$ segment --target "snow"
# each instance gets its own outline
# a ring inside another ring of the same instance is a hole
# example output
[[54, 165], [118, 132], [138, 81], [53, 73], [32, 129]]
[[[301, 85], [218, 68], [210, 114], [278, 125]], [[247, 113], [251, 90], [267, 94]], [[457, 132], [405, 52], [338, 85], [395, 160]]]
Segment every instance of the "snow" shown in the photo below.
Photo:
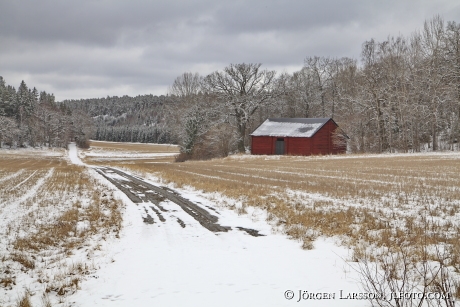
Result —
[[311, 137], [330, 119], [324, 118], [316, 118], [318, 119], [310, 118], [287, 119], [281, 118], [270, 118], [260, 125], [250, 136], [263, 136], [286, 137]]
[[122, 152], [87, 152], [84, 156], [91, 157], [101, 157], [109, 159], [118, 158], [128, 158], [133, 159], [137, 158], [142, 159], [154, 158], [163, 157], [168, 157], [175, 156], [179, 153], [142, 153]]
[[[238, 215], [235, 211], [216, 206], [218, 194], [201, 192], [188, 188], [174, 189], [185, 198], [191, 200], [219, 218], [219, 224], [232, 227], [231, 231], [224, 233], [213, 233], [204, 228], [177, 205], [167, 200], [160, 203], [169, 212], [162, 212], [166, 222], [160, 222], [154, 213], [150, 212], [155, 220], [155, 224], [145, 224], [143, 220], [150, 203], [133, 204], [123, 192], [119, 195], [127, 205], [124, 215], [124, 226], [118, 241], [106, 241], [101, 253], [106, 261], [93, 260], [102, 266], [97, 272], [80, 283], [81, 290], [66, 299], [68, 306], [259, 306], [294, 306], [299, 299], [299, 291], [335, 293], [336, 297], [333, 303], [320, 300], [308, 300], [308, 306], [367, 306], [367, 301], [339, 299], [340, 292], [360, 292], [357, 281], [358, 277], [346, 260], [350, 258], [348, 249], [337, 246], [333, 239], [317, 239], [314, 250], [302, 250], [301, 243], [289, 239], [286, 235], [274, 231], [273, 227], [266, 222], [266, 212], [260, 209], [248, 208], [248, 214]], [[69, 156], [72, 163], [81, 164], [75, 145], [69, 147]], [[265, 236], [254, 237], [235, 227], [243, 227], [257, 230]], [[284, 295], [287, 290], [293, 290], [294, 298], [287, 300]], [[152, 184], [159, 185], [159, 178], [149, 178]], [[178, 223], [177, 218], [184, 222], [185, 229]], [[93, 171], [98, 180], [106, 180]], [[81, 229], [88, 226], [83, 222], [78, 225]], [[119, 179], [116, 174], [107, 174]]]
[[[23, 158], [22, 163], [31, 157], [27, 167], [21, 170], [19, 163], [16, 171], [9, 173], [3, 171], [0, 175], [1, 184], [7, 180], [14, 179], [14, 183], [8, 181], [5, 186], [12, 191], [11, 195], [0, 195], [0, 306], [17, 306], [16, 302], [27, 290], [30, 294], [32, 306], [42, 306], [42, 295], [48, 286], [54, 288], [62, 284], [72, 276], [77, 276], [73, 273], [68, 274], [76, 265], [84, 265], [86, 272], [80, 274], [90, 274], [98, 268], [99, 264], [108, 262], [106, 255], [109, 248], [104, 250], [106, 237], [107, 241], [116, 234], [96, 234], [90, 237], [85, 244], [67, 254], [61, 246], [50, 247], [36, 252], [13, 248], [12, 243], [18, 238], [27, 238], [34, 234], [43, 225], [54, 223], [55, 218], [74, 205], [78, 201], [83, 208], [92, 201], [86, 195], [83, 187], [77, 195], [76, 190], [54, 190], [55, 186], [52, 182], [60, 172], [60, 168], [51, 167], [41, 162], [52, 159], [40, 159], [44, 157], [57, 157], [59, 160], [63, 158], [64, 150], [21, 149], [14, 150], [14, 154]], [[35, 267], [27, 269], [11, 257], [16, 254], [35, 260]], [[69, 306], [63, 303], [67, 298], [57, 295], [54, 290], [48, 294], [52, 302], [52, 306]], [[80, 232], [91, 226], [87, 220], [78, 222], [76, 231]], [[100, 191], [109, 194], [110, 190], [104, 182], [97, 186]], [[76, 154], [76, 148], [71, 146], [71, 151], [67, 151], [67, 155]], [[33, 169], [35, 157], [39, 163], [38, 171]], [[1, 150], [2, 156], [10, 154], [10, 150]], [[81, 172], [91, 172], [98, 176], [94, 170], [86, 169]], [[8, 280], [14, 281], [8, 285]], [[80, 163], [75, 159], [71, 159], [75, 162]]]
[[16, 185], [16, 186], [13, 187], [13, 189], [16, 189], [26, 182], [37, 173], [37, 170], [35, 171], [29, 176], [24, 180]]
[[[177, 205], [169, 201], [164, 201], [160, 204], [170, 212], [162, 212], [167, 222], [161, 223], [156, 217], [153, 225], [142, 223], [142, 217], [149, 202], [136, 205], [132, 203], [128, 205], [124, 216], [124, 230], [119, 241], [113, 243], [110, 252], [113, 262], [103, 267], [97, 272], [97, 276], [81, 283], [81, 290], [68, 299], [75, 306], [291, 306], [297, 302], [299, 291], [336, 293], [335, 306], [366, 306], [366, 301], [346, 300], [339, 300], [340, 289], [346, 292], [358, 292], [357, 276], [344, 259], [350, 258], [347, 249], [337, 246], [332, 239], [320, 239], [315, 242], [315, 250], [302, 250], [299, 242], [289, 240], [285, 235], [272, 233], [272, 228], [265, 220], [265, 212], [261, 210], [249, 210], [250, 214], [239, 216], [233, 211], [221, 208], [215, 208], [218, 212], [210, 211], [218, 216], [220, 225], [231, 226], [232, 230], [226, 233], [213, 233], [204, 228]], [[213, 203], [198, 192], [184, 189], [175, 189], [184, 197], [198, 204], [203, 208], [214, 207]], [[236, 229], [237, 226], [259, 230], [265, 236], [253, 237], [243, 231]], [[308, 306], [325, 306], [330, 304], [319, 300], [309, 300]], [[291, 300], [285, 299], [284, 294], [288, 289], [294, 291], [295, 297]], [[177, 217], [187, 225], [184, 229], [175, 221]]]
[[[39, 188], [40, 188], [46, 183], [49, 178], [51, 178], [54, 172], [54, 168], [50, 168], [47, 173], [37, 180], [34, 185], [29, 188], [28, 191], [19, 197], [11, 201], [8, 201], [5, 207], [0, 209], [0, 233], [4, 233], [6, 228], [9, 223], [17, 219], [19, 217], [15, 214], [12, 214], [12, 212], [19, 212], [24, 215], [28, 211], [34, 210], [30, 206], [26, 211], [19, 205], [29, 199], [33, 198], [36, 194]], [[36, 172], [36, 170], [31, 176], [14, 187], [15, 190], [21, 185], [31, 178]]]
[[63, 149], [59, 148], [36, 147], [34, 147], [18, 148], [12, 147], [14, 148], [0, 148], [0, 151], [1, 155], [7, 155], [5, 156], [12, 155], [38, 155], [42, 157], [62, 157], [63, 153]]
[[[178, 155], [179, 151], [177, 145], [165, 144], [134, 143], [104, 142], [106, 141], [96, 141], [98, 145], [93, 146], [87, 150], [79, 152], [79, 156], [82, 158], [92, 158], [97, 161], [102, 161], [109, 160], [113, 161], [131, 159], [129, 160], [142, 159], [149, 159], [170, 158]], [[116, 144], [127, 145], [125, 144], [134, 145], [142, 145], [143, 150], [139, 151], [135, 148], [129, 149], [124, 149], [116, 148], [118, 149], [98, 147], [99, 143], [108, 143], [112, 145]], [[145, 149], [152, 146], [152, 152]]]
[[77, 232], [79, 233], [84, 231], [90, 228], [90, 222], [87, 220], [83, 220], [85, 221], [81, 221], [77, 222], [76, 229]]
[[[338, 245], [333, 238], [320, 238], [315, 241], [313, 250], [301, 250], [301, 243], [290, 239], [282, 231], [283, 226], [270, 225], [266, 220], [267, 214], [265, 210], [246, 207], [247, 214], [239, 215], [234, 211], [224, 207], [223, 203], [230, 203], [238, 207], [238, 201], [226, 198], [216, 192], [208, 193], [197, 191], [190, 187], [175, 188], [171, 183], [168, 188], [173, 188], [181, 196], [192, 201], [219, 218], [219, 225], [232, 227], [231, 231], [224, 233], [213, 233], [204, 228], [177, 205], [167, 200], [160, 203], [169, 212], [161, 212], [166, 221], [162, 223], [150, 208], [150, 203], [133, 204], [119, 189], [114, 195], [125, 203], [124, 226], [119, 239], [108, 238], [103, 241], [99, 237], [91, 239], [88, 246], [99, 245], [97, 249], [80, 249], [68, 261], [78, 262], [91, 261], [95, 270], [79, 284], [80, 289], [74, 294], [63, 299], [65, 303], [52, 306], [243, 306], [295, 306], [298, 302], [314, 306], [368, 306], [370, 302], [363, 300], [340, 299], [340, 293], [361, 292], [358, 274], [353, 270], [348, 249]], [[54, 169], [48, 169], [25, 194], [8, 204], [8, 210], [0, 211], [0, 231], [4, 231], [7, 224], [17, 217], [20, 210], [18, 204], [32, 197], [53, 174]], [[38, 293], [42, 286], [25, 273], [17, 278], [18, 290], [9, 293], [10, 299], [0, 303], [11, 302], [26, 287]], [[287, 195], [295, 199], [334, 200], [335, 205], [355, 205], [319, 194], [302, 191], [286, 190]], [[336, 298], [332, 301], [314, 300], [299, 300], [299, 291], [311, 293], [334, 293]], [[67, 154], [71, 162], [80, 165], [85, 165], [79, 158], [76, 144], [70, 144]], [[101, 190], [116, 188], [93, 169], [88, 170], [102, 184]], [[243, 231], [237, 230], [238, 226], [257, 230], [265, 236], [254, 237]], [[80, 232], [90, 227], [89, 220], [78, 221], [76, 231]], [[276, 159], [327, 159], [336, 157], [276, 157]], [[458, 153], [435, 153], [436, 157], [460, 158]], [[146, 217], [146, 209], [155, 221], [153, 225], [144, 223], [142, 217]], [[17, 186], [26, 186], [31, 177], [38, 174], [26, 175]], [[118, 174], [106, 172], [107, 176], [120, 180], [127, 180]], [[252, 159], [254, 156], [236, 155], [227, 159]], [[157, 185], [162, 185], [160, 178], [150, 177], [150, 183]], [[292, 290], [294, 296], [290, 301], [285, 298], [286, 290]], [[19, 171], [2, 178], [14, 178], [25, 172]], [[34, 306], [40, 306], [39, 297], [34, 295]], [[178, 223], [177, 218], [184, 222], [185, 229]], [[387, 155], [368, 155], [365, 157], [381, 157]], [[391, 157], [411, 155], [392, 154]], [[82, 199], [82, 206], [89, 200]], [[411, 154], [416, 156], [425, 154]]]
[[110, 171], [108, 171], [104, 174], [107, 176], [118, 180], [125, 181], [130, 181], [130, 180], [124, 177]]
[[23, 172], [24, 174], [24, 169], [22, 169], [18, 171], [6, 176], [0, 178], [0, 183], [6, 181], [6, 182], [14, 178], [20, 176]]
[[288, 159], [293, 162], [298, 161], [307, 161], [311, 160], [313, 161], [329, 159], [386, 159], [390, 158], [399, 159], [403, 157], [428, 157], [433, 156], [433, 159], [460, 159], [460, 152], [456, 151], [431, 151], [427, 152], [422, 152], [400, 153], [362, 154], [356, 154], [322, 155], [301, 156], [275, 155], [262, 155], [240, 154], [229, 155], [226, 159], [237, 160], [258, 160], [262, 158], [265, 160], [275, 160]]
[[78, 165], [85, 165], [80, 159], [78, 156], [78, 153], [76, 145], [74, 142], [73, 142], [68, 145], [69, 154], [68, 152], [68, 155], [71, 162], [72, 163]]

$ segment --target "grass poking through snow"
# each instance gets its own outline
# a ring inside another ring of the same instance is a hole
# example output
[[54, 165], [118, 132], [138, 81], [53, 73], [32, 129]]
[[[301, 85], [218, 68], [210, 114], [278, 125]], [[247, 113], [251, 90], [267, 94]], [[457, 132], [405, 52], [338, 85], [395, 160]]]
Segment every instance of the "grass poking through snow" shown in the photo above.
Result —
[[18, 151], [0, 151], [0, 235], [1, 239], [0, 244], [0, 304], [10, 304], [14, 295], [21, 297], [16, 306], [31, 306], [29, 291], [23, 297], [20, 290], [27, 282], [32, 298], [46, 296], [39, 305], [50, 306], [53, 297], [65, 296], [76, 291], [82, 278], [95, 270], [92, 256], [100, 247], [99, 241], [118, 236], [122, 224], [121, 202], [113, 196], [113, 192], [92, 177], [86, 167], [70, 165], [64, 157], [65, 151], [16, 150]]

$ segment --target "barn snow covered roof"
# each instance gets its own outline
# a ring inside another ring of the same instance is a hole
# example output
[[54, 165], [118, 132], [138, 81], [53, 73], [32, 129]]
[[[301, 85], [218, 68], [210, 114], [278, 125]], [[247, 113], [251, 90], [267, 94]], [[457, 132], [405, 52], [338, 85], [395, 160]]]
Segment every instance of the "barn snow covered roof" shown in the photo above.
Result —
[[285, 137], [311, 137], [325, 124], [331, 119], [329, 118], [269, 118], [263, 123], [250, 135], [252, 136], [262, 136]]

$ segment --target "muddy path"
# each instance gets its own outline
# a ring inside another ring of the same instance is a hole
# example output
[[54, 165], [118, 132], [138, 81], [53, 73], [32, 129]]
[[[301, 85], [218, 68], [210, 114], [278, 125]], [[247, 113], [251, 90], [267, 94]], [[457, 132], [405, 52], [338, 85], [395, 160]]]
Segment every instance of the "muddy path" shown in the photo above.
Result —
[[[210, 211], [189, 200], [184, 198], [176, 192], [166, 187], [160, 187], [149, 183], [139, 177], [130, 175], [122, 171], [108, 167], [99, 167], [95, 170], [116, 186], [120, 190], [127, 195], [132, 202], [139, 204], [144, 204], [144, 208], [146, 215], [143, 219], [146, 224], [153, 224], [157, 221], [163, 222], [167, 222], [163, 214], [169, 211], [162, 206], [162, 202], [168, 200], [176, 204], [185, 212], [196, 220], [202, 226], [212, 232], [228, 232], [232, 227], [220, 225], [219, 220], [216, 214], [219, 214], [215, 208], [208, 207]], [[257, 230], [240, 227], [236, 227], [237, 230], [243, 231], [254, 237], [261, 236]], [[174, 222], [178, 223], [183, 228], [187, 227], [180, 218], [175, 218]]]

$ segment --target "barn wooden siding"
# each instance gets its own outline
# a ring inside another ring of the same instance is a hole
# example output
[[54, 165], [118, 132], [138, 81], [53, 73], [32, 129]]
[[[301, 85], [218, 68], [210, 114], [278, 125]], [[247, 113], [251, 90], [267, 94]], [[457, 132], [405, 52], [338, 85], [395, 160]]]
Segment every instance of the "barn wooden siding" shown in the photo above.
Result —
[[251, 153], [254, 155], [275, 155], [275, 147], [277, 139], [282, 138], [284, 139], [284, 155], [317, 155], [340, 154], [346, 152], [346, 146], [340, 147], [334, 146], [332, 136], [334, 130], [338, 127], [332, 119], [325, 124], [311, 137], [294, 137], [272, 136], [251, 136], [252, 140]]

